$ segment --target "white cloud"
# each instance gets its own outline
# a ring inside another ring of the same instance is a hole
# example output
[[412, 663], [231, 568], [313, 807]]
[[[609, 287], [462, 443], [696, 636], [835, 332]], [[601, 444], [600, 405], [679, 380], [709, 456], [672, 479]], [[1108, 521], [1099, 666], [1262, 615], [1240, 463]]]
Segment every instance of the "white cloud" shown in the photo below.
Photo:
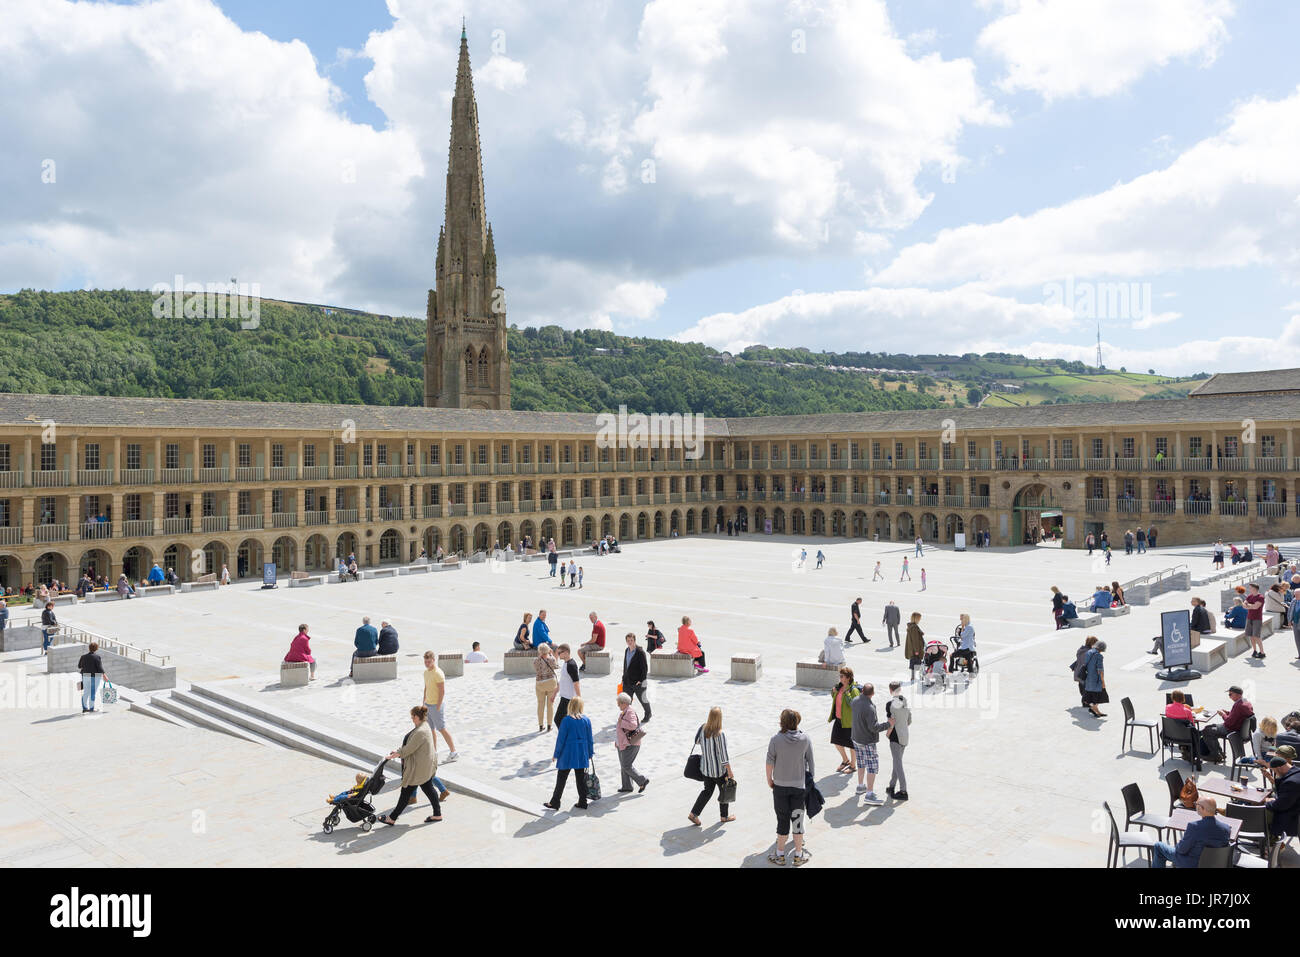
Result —
[[1235, 12], [1231, 0], [991, 0], [979, 0], [984, 8], [999, 8], [1003, 13], [983, 29], [977, 41], [981, 50], [1003, 61], [1007, 72], [999, 84], [1008, 91], [1030, 90], [1049, 100], [1078, 96], [1108, 96], [1124, 89], [1146, 73], [1177, 59], [1199, 58], [1203, 63], [1212, 63], [1228, 35], [1226, 22]]
[[523, 63], [499, 54], [493, 56], [483, 67], [475, 71], [474, 76], [476, 86], [480, 84], [492, 87], [503, 92], [508, 92], [525, 85], [527, 81], [527, 70]]
[[1141, 317], [1132, 322], [1131, 327], [1134, 330], [1140, 331], [1149, 329], [1175, 321], [1181, 317], [1181, 313], [1173, 312], [1164, 312], [1160, 313], [1155, 313]]
[[1225, 130], [1194, 145], [1164, 169], [1151, 172], [1097, 194], [990, 224], [974, 224], [942, 230], [933, 241], [908, 246], [874, 279], [887, 285], [978, 283], [990, 288], [1028, 287], [1070, 275], [1082, 277], [1123, 276], [1150, 277], [1173, 270], [1269, 265], [1291, 281], [1300, 281], [1300, 256], [1295, 243], [1300, 216], [1294, 201], [1300, 189], [1300, 91], [1280, 100], [1253, 99], [1236, 107]]

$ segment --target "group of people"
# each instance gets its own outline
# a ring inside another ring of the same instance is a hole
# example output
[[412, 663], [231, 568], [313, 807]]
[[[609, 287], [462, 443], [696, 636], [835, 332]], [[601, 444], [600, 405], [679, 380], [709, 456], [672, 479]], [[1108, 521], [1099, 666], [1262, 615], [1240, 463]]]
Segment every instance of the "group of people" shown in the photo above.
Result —
[[[1234, 544], [1230, 543], [1226, 547], [1227, 551], [1231, 556], [1231, 564], [1236, 565], [1253, 561], [1255, 557], [1251, 549], [1248, 545], [1239, 550]], [[1216, 569], [1222, 570], [1225, 565], [1225, 545], [1221, 539], [1216, 541], [1212, 547], [1212, 563]], [[1269, 562], [1270, 566], [1279, 562]]]

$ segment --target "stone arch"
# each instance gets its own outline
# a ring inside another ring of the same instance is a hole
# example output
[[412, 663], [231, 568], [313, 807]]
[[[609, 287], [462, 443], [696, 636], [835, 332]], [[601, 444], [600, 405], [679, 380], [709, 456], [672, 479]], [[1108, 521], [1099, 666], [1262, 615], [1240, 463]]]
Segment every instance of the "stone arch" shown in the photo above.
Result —
[[54, 579], [64, 582], [68, 581], [72, 566], [66, 554], [56, 550], [48, 550], [41, 553], [33, 564], [33, 573], [36, 583], [47, 583]]
[[535, 524], [532, 519], [524, 519], [520, 524], [519, 533], [521, 538], [529, 542], [531, 547], [535, 548], [539, 548], [539, 542]]
[[796, 508], [791, 510], [791, 517], [790, 526], [791, 534], [799, 535], [807, 533], [807, 525], [805, 515], [802, 509]]
[[637, 515], [636, 522], [636, 538], [640, 539], [644, 539], [648, 537], [649, 527], [649, 519], [646, 512], [642, 512]]
[[826, 518], [824, 512], [820, 509], [812, 509], [810, 516], [810, 533], [814, 535], [823, 536], [827, 535]]
[[601, 517], [600, 524], [600, 536], [601, 538], [614, 533], [614, 521], [611, 514], [606, 513]]
[[472, 548], [474, 552], [486, 552], [490, 550], [492, 545], [492, 531], [488, 524], [481, 522], [476, 524], [473, 531]]
[[912, 541], [915, 537], [915, 524], [914, 519], [910, 512], [904, 511], [898, 514], [896, 522], [897, 536], [898, 540], [903, 541]]
[[[121, 562], [122, 573], [126, 575], [129, 581], [134, 582], [144, 580], [153, 564], [153, 553], [146, 545], [135, 545], [125, 550]], [[110, 581], [110, 585], [116, 584]]]
[[867, 537], [869, 534], [870, 526], [868, 517], [866, 513], [859, 509], [852, 513], [850, 524], [851, 534], [854, 537]]
[[468, 554], [469, 538], [466, 528], [460, 524], [456, 524], [451, 527], [449, 534], [448, 550], [453, 553], [457, 554], [463, 558]]
[[508, 521], [499, 522], [496, 533], [496, 541], [504, 548], [508, 547], [513, 548], [514, 542], [514, 531], [512, 523]]
[[83, 573], [90, 572], [92, 579], [101, 576], [108, 577], [112, 567], [112, 560], [109, 552], [102, 548], [92, 548], [82, 552], [77, 565], [77, 579]]
[[597, 537], [595, 533], [596, 523], [594, 516], [587, 515], [582, 518], [581, 535], [581, 542], [584, 546], [589, 544], [594, 541]]
[[273, 542], [271, 552], [272, 556], [271, 560], [275, 563], [277, 570], [277, 575], [286, 576], [296, 570], [297, 556], [297, 548], [294, 539], [288, 535], [281, 535]]
[[831, 516], [830, 529], [830, 535], [838, 537], [844, 537], [848, 535], [848, 524], [846, 514], [841, 510], [832, 510]]
[[786, 531], [786, 514], [784, 509], [780, 507], [773, 508], [772, 516], [773, 522], [773, 532], [776, 534], [784, 534]]
[[885, 541], [890, 540], [891, 536], [891, 518], [888, 512], [883, 510], [878, 510], [874, 513], [873, 526], [873, 537]]
[[[174, 542], [163, 548], [161, 565], [164, 571], [171, 568], [182, 581], [193, 580], [194, 576], [191, 572], [192, 548], [189, 544], [181, 542]], [[257, 570], [260, 574], [260, 564]]]
[[556, 538], [557, 526], [555, 520], [550, 518], [545, 518], [541, 525], [541, 538], [544, 543]]
[[920, 522], [920, 526], [921, 536], [927, 541], [938, 541], [940, 532], [940, 524], [937, 516], [932, 513], [926, 512], [921, 515]]
[[309, 536], [305, 544], [305, 551], [304, 562], [305, 570], [317, 571], [322, 570], [332, 570], [332, 558], [328, 539], [320, 533], [316, 533]]
[[682, 531], [682, 518], [680, 510], [674, 509], [669, 516], [669, 533], [676, 532], [679, 536]]
[[697, 531], [696, 524], [696, 511], [693, 509], [687, 509], [685, 515], [685, 534], [693, 534]]
[[665, 518], [663, 510], [658, 510], [654, 513], [653, 522], [653, 531], [654, 537], [662, 537], [665, 533]]
[[484, 345], [480, 351], [477, 362], [478, 362], [477, 386], [480, 388], [488, 388], [490, 380], [490, 359], [488, 346]]
[[571, 547], [575, 544], [577, 527], [576, 523], [572, 517], [565, 517], [561, 524], [561, 532], [559, 545]]
[[947, 543], [953, 542], [956, 534], [965, 532], [965, 525], [964, 520], [960, 514], [956, 513], [950, 513], [944, 517], [943, 524], [943, 533], [942, 542]]
[[350, 554], [355, 554], [358, 547], [358, 536], [353, 531], [344, 531], [337, 536], [335, 548], [335, 557], [345, 559]]
[[222, 566], [229, 564], [229, 549], [226, 543], [220, 540], [211, 540], [202, 547], [203, 559], [203, 571], [199, 574], [215, 574], [219, 576]]
[[15, 555], [0, 555], [0, 587], [13, 589], [16, 593], [24, 584], [22, 579], [23, 567], [20, 558]]

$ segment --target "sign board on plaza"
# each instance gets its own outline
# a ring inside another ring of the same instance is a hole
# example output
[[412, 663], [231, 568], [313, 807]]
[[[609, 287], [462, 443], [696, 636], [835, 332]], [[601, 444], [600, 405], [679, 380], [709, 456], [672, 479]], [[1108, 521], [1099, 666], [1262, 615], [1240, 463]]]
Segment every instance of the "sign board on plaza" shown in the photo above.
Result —
[[1185, 608], [1161, 613], [1161, 621], [1163, 641], [1163, 663], [1165, 668], [1184, 668], [1192, 663], [1192, 654], [1190, 620], [1190, 611]]

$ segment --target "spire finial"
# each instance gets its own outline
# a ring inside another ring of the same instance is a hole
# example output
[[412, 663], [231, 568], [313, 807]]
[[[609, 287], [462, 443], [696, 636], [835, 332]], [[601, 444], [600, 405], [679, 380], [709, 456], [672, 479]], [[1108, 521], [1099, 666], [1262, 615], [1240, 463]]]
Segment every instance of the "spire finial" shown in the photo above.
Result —
[[467, 40], [466, 29], [466, 22], [464, 17], [462, 17], [462, 33], [461, 40]]

